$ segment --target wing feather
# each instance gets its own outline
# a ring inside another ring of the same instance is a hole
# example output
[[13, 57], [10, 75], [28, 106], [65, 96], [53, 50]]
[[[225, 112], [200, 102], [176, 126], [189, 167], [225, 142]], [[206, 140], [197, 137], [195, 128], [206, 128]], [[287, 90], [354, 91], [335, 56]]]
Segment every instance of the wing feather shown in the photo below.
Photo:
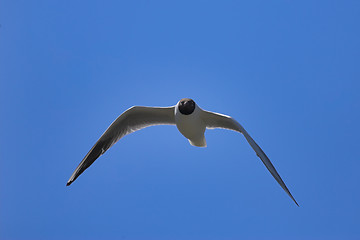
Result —
[[207, 111], [203, 111], [202, 116], [203, 120], [208, 128], [212, 129], [213, 128], [222, 128], [232, 130], [239, 132], [243, 134], [247, 141], [256, 153], [257, 155], [262, 161], [271, 174], [284, 190], [296, 204], [298, 206], [298, 204], [288, 189], [278, 173], [268, 157], [247, 132], [237, 121], [229, 116], [224, 115]]
[[138, 130], [151, 126], [156, 125], [175, 125], [174, 111], [174, 107], [151, 107], [135, 106], [130, 108], [123, 113], [112, 123], [82, 160], [68, 181], [66, 186], [68, 186], [86, 169], [98, 158], [103, 154], [113, 145], [119, 140], [126, 135]]

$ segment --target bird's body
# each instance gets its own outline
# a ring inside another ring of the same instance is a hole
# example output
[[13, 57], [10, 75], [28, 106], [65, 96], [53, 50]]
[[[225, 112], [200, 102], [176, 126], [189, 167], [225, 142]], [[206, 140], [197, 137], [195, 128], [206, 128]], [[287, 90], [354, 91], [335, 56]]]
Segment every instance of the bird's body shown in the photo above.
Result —
[[158, 125], [175, 125], [183, 136], [188, 139], [189, 143], [194, 146], [201, 147], [206, 147], [206, 142], [204, 133], [206, 129], [220, 128], [227, 129], [239, 132], [243, 134], [250, 145], [272, 175], [294, 202], [298, 205], [283, 181], [266, 155], [245, 130], [237, 121], [230, 117], [222, 114], [202, 110], [192, 99], [184, 98], [179, 101], [175, 106], [169, 107], [146, 107], [136, 106], [127, 110], [114, 121], [90, 150], [75, 170], [67, 183], [69, 185], [86, 169], [99, 157], [109, 149], [114, 144], [124, 136], [133, 132], [149, 126]]
[[201, 119], [201, 115], [202, 109], [200, 109], [196, 104], [194, 111], [190, 114], [186, 115], [181, 113], [179, 110], [179, 103], [176, 105], [175, 110], [175, 122], [178, 129], [182, 135], [188, 139], [190, 144], [194, 146], [201, 147], [206, 147], [206, 142], [204, 134], [206, 129], [206, 125], [204, 121]]

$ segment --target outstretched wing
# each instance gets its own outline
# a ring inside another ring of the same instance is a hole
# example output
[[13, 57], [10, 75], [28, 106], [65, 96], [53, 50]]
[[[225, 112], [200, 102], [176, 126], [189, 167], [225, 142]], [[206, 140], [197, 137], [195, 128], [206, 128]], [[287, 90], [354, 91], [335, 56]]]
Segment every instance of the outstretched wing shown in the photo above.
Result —
[[240, 124], [234, 119], [229, 116], [224, 115], [207, 111], [202, 111], [202, 118], [205, 123], [207, 128], [222, 128], [232, 130], [239, 132], [243, 134], [250, 145], [253, 148], [257, 155], [262, 161], [266, 167], [272, 175], [280, 185], [296, 204], [296, 205], [300, 206], [298, 204], [288, 189], [278, 173], [273, 165], [269, 159], [263, 151], [257, 144]]
[[114, 144], [120, 139], [124, 136], [133, 132], [144, 128], [149, 126], [158, 125], [175, 125], [174, 111], [174, 107], [150, 107], [134, 106], [127, 110], [118, 117], [109, 127], [102, 135], [80, 163], [68, 181], [66, 186], [68, 186], [86, 169], [99, 157], [103, 154]]

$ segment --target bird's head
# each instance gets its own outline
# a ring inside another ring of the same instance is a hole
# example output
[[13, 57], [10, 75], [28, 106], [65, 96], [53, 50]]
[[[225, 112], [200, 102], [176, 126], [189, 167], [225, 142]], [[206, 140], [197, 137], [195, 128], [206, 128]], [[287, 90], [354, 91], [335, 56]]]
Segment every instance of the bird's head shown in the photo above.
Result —
[[195, 102], [191, 99], [187, 98], [184, 98], [180, 100], [178, 104], [178, 108], [181, 114], [185, 115], [189, 115], [194, 112], [196, 106]]

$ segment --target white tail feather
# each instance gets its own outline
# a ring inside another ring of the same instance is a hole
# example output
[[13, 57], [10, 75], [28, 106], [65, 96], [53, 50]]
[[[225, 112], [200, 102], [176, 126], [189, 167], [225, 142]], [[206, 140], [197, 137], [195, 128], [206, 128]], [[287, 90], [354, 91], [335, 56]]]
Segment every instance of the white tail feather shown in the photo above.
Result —
[[207, 147], [205, 136], [201, 137], [203, 138], [197, 139], [188, 139], [190, 144], [193, 146], [202, 147]]

